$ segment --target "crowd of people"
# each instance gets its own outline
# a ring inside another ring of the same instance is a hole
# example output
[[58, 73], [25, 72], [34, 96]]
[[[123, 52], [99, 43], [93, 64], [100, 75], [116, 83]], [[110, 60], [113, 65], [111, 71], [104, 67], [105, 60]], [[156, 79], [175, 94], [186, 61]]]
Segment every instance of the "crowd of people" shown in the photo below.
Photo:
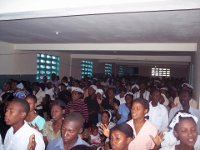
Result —
[[120, 77], [92, 78], [86, 77], [80, 80], [64, 77], [60, 80], [56, 74], [52, 74], [51, 79], [44, 76], [42, 82], [17, 81], [12, 79], [4, 83], [0, 96], [0, 150], [91, 150], [164, 150], [200, 150], [200, 111], [198, 108], [198, 103], [192, 96], [193, 87], [183, 79], [165, 78], [131, 77]]

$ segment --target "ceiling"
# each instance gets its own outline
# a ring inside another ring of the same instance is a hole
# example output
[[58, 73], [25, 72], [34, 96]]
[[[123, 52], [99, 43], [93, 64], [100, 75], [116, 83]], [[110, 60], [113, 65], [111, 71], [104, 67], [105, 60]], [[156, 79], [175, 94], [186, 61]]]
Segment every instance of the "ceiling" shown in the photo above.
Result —
[[3, 41], [13, 43], [71, 43], [171, 43], [196, 43], [200, 41], [200, 9], [193, 10], [164, 11], [152, 12], [123, 13], [100, 14], [92, 15], [73, 16], [63, 17], [46, 18], [24, 19], [14, 20], [0, 21], [0, 41]]

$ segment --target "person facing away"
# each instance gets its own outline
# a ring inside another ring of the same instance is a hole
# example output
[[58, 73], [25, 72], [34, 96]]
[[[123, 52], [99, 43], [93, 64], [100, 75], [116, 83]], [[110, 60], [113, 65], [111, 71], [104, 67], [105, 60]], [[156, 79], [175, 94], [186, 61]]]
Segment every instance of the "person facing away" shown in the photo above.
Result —
[[89, 144], [83, 140], [81, 138], [79, 134], [83, 131], [84, 119], [82, 115], [80, 113], [76, 112], [72, 112], [68, 114], [67, 114], [64, 120], [63, 121], [61, 129], [61, 138], [57, 139], [54, 140], [49, 143], [47, 147], [47, 150], [69, 150], [75, 146], [80, 145], [85, 145], [89, 146]]
[[45, 149], [45, 145], [43, 139], [42, 134], [28, 125], [25, 119], [30, 109], [29, 104], [28, 105], [27, 101], [23, 100], [13, 99], [8, 105], [6, 109], [5, 118], [5, 120], [6, 124], [11, 126], [9, 130], [7, 131], [6, 136], [4, 142], [4, 150], [27, 150], [29, 146], [29, 139], [32, 135], [32, 140], [36, 141], [35, 150], [43, 150]]

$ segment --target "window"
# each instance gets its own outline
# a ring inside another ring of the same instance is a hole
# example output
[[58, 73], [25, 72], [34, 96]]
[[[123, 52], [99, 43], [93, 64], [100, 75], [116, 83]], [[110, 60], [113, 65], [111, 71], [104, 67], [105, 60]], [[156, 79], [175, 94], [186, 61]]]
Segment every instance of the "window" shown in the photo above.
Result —
[[119, 66], [118, 75], [121, 76], [119, 77], [124, 76], [125, 70], [124, 66]]
[[170, 77], [170, 69], [168, 68], [157, 68], [156, 65], [153, 69], [152, 67], [151, 74], [153, 76], [160, 77], [164, 76], [165, 77]]
[[58, 56], [54, 56], [46, 54], [37, 54], [37, 68], [36, 79], [39, 81], [41, 81], [45, 75], [46, 75], [49, 80], [50, 78], [52, 73], [54, 73], [58, 75], [59, 74], [60, 58]]
[[82, 60], [81, 65], [81, 78], [84, 78], [84, 76], [92, 77], [93, 73], [93, 61], [89, 60]]
[[112, 64], [105, 64], [105, 76], [111, 76], [112, 74]]

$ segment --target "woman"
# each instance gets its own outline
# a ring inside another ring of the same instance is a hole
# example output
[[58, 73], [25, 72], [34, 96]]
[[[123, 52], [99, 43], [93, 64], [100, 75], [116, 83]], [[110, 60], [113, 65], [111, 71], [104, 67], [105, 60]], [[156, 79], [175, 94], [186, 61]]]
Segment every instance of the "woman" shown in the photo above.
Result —
[[51, 120], [47, 122], [46, 123], [43, 130], [43, 135], [45, 143], [48, 144], [48, 142], [49, 142], [57, 138], [60, 138], [61, 136], [60, 130], [62, 125], [63, 117], [63, 116], [65, 112], [65, 108], [66, 106], [64, 102], [60, 100], [56, 100], [52, 103], [51, 103], [50, 107], [52, 120]]
[[[161, 150], [199, 150], [199, 147], [196, 147], [199, 145], [197, 142], [199, 141], [200, 143], [200, 140], [197, 140], [198, 136], [197, 129], [197, 121], [198, 121], [197, 117], [194, 116], [190, 114], [182, 112], [179, 112], [173, 119], [169, 126], [171, 127], [174, 133], [174, 136], [180, 141], [179, 144], [176, 144], [172, 146], [162, 147]], [[196, 144], [196, 146], [194, 145]]]
[[129, 145], [129, 149], [132, 150], [148, 150], [153, 149], [155, 145], [154, 142], [151, 137], [156, 137], [157, 133], [157, 130], [155, 126], [148, 121], [145, 117], [149, 110], [149, 103], [147, 100], [140, 98], [136, 99], [135, 99], [132, 104], [131, 111], [132, 120], [128, 121], [127, 123], [132, 127], [135, 138]]
[[45, 122], [45, 119], [37, 114], [35, 110], [36, 108], [37, 103], [37, 99], [36, 96], [32, 95], [28, 95], [25, 99], [29, 104], [30, 108], [30, 110], [25, 120], [29, 123], [29, 125], [38, 130], [41, 131], [43, 130]]
[[110, 134], [110, 142], [112, 149], [113, 150], [128, 150], [128, 146], [131, 141], [132, 141], [134, 137], [133, 135], [133, 131], [131, 127], [127, 124], [123, 123], [125, 124], [121, 124], [117, 125], [111, 129]]

